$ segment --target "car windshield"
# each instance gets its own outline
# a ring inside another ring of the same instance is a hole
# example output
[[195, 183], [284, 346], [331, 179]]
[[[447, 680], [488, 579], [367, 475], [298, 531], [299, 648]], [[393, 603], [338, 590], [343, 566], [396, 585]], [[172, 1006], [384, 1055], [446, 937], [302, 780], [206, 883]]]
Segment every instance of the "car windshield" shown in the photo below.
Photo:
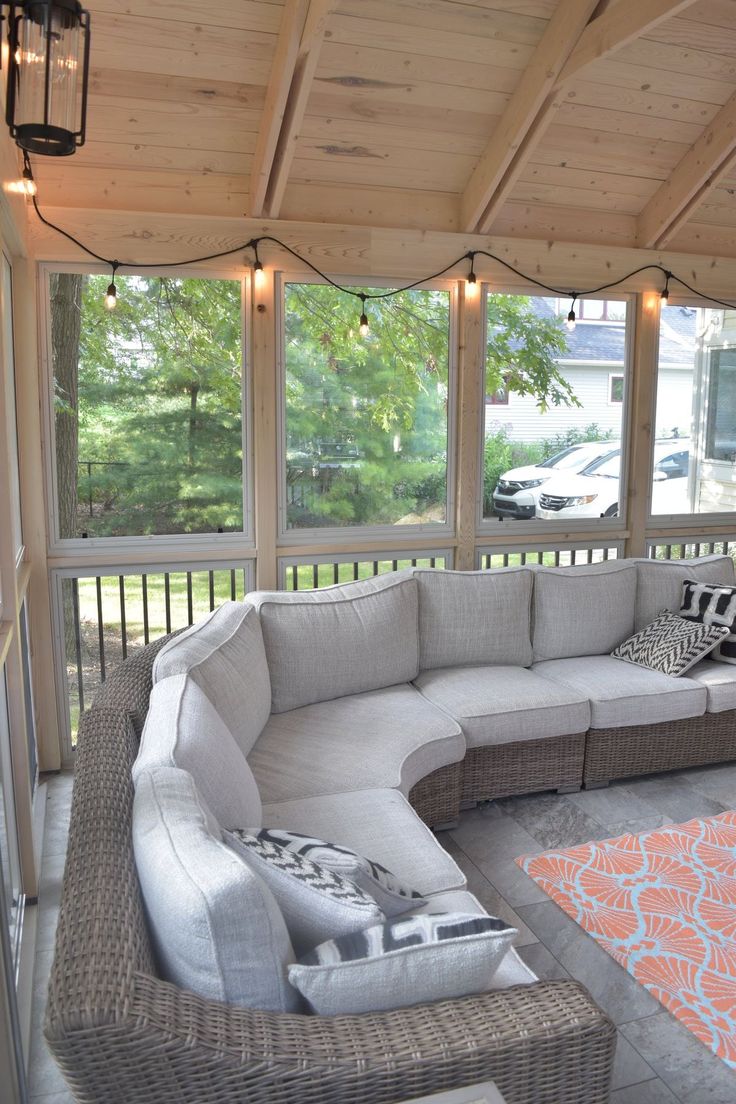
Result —
[[571, 446], [540, 462], [539, 467], [548, 468], [564, 468], [573, 463], [580, 453], [580, 446]]
[[580, 475], [594, 475], [618, 479], [620, 471], [620, 449], [617, 449], [598, 458], [582, 469]]

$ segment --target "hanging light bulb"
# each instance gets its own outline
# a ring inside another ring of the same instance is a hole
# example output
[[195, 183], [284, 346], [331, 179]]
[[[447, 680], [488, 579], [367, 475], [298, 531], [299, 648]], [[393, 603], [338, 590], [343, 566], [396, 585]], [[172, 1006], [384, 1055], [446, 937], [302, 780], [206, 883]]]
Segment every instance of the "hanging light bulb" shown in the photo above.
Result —
[[117, 261], [114, 261], [112, 267], [112, 280], [108, 287], [103, 301], [106, 309], [110, 311], [114, 309], [117, 305], [117, 290], [114, 282], [117, 269], [119, 265]]
[[574, 306], [577, 296], [573, 295], [572, 298], [571, 308], [567, 316], [566, 325], [568, 332], [574, 332], [576, 327], [576, 316]]
[[32, 197], [37, 194], [37, 186], [33, 176], [30, 161], [26, 152], [24, 150], [24, 165], [22, 173], [22, 189], [25, 195]]
[[258, 253], [258, 242], [255, 238], [250, 244], [252, 245], [255, 257], [253, 268], [254, 285], [256, 290], [260, 290], [263, 286], [265, 278], [264, 266], [260, 260]]
[[664, 271], [665, 279], [665, 285], [660, 295], [660, 300], [662, 304], [667, 305], [669, 298], [669, 283], [672, 273], [666, 270]]
[[474, 269], [474, 258], [475, 254], [471, 252], [467, 255], [470, 261], [470, 271], [466, 279], [466, 283], [465, 292], [467, 297], [474, 297], [477, 293], [478, 289], [477, 278]]
[[365, 306], [366, 296], [362, 293], [360, 296], [363, 308], [360, 318], [359, 329], [360, 336], [364, 338], [368, 336], [370, 327], [367, 315], [365, 311]]

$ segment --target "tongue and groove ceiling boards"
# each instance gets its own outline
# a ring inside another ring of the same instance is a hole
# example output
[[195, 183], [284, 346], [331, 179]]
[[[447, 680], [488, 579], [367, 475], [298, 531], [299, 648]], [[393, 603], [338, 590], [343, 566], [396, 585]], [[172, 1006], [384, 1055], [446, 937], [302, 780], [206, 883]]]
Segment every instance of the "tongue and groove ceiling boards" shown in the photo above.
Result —
[[736, 0], [223, 0], [88, 0], [92, 18], [92, 65], [87, 144], [68, 159], [34, 159], [43, 206], [292, 220], [484, 233], [515, 237], [668, 249], [701, 254], [736, 256]]

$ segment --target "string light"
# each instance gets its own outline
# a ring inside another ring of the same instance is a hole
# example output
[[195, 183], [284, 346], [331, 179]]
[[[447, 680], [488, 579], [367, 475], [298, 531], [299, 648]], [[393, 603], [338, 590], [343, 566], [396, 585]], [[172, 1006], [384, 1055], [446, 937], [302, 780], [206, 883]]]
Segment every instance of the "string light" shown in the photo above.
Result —
[[112, 261], [112, 277], [111, 282], [108, 287], [103, 301], [106, 309], [111, 310], [115, 309], [117, 302], [117, 290], [114, 282], [116, 273], [119, 266], [119, 261]]
[[[282, 240], [271, 235], [261, 235], [227, 249], [183, 260], [168, 262], [124, 262], [125, 267], [139, 270], [144, 269], [181, 268], [234, 255], [247, 249], [252, 249], [255, 257], [253, 268], [256, 285], [264, 278], [265, 272], [257, 250], [263, 242], [271, 243], [289, 254], [331, 286], [342, 293], [359, 299], [362, 307], [359, 326], [361, 336], [366, 337], [370, 330], [366, 307], [368, 300], [389, 298], [428, 283], [445, 275], [464, 260], [470, 260], [470, 271], [466, 279], [466, 293], [472, 295], [477, 291], [478, 284], [473, 262], [477, 256], [487, 257], [525, 282], [559, 297], [571, 296], [572, 302], [566, 321], [567, 331], [574, 331], [576, 324], [575, 305], [576, 301], [616, 288], [644, 272], [660, 272], [667, 282], [659, 298], [666, 303], [668, 299], [670, 280], [674, 281], [702, 300], [730, 310], [736, 310], [736, 304], [704, 293], [659, 263], [646, 263], [616, 279], [598, 286], [571, 292], [546, 283], [516, 267], [507, 261], [487, 250], [474, 250], [454, 259], [438, 271], [401, 286], [381, 292], [358, 292], [355, 288], [343, 286]], [[96, 261], [113, 267], [113, 281], [109, 286], [105, 301], [110, 310], [114, 308], [117, 296], [114, 280], [115, 271], [121, 264], [97, 253], [69, 232], [45, 218], [40, 209], [35, 194], [29, 192], [36, 215], [41, 223], [70, 241]]]
[[253, 267], [254, 279], [254, 283], [256, 290], [260, 290], [263, 286], [265, 279], [264, 267], [259, 257], [258, 252], [257, 242], [253, 242], [253, 246], [255, 261]]
[[478, 289], [477, 278], [474, 269], [474, 252], [471, 252], [466, 255], [470, 261], [470, 270], [466, 280], [466, 285], [465, 290], [467, 296], [473, 298], [477, 293]]
[[661, 303], [667, 305], [669, 298], [669, 283], [672, 273], [664, 269], [665, 281], [665, 285], [661, 293], [660, 298]]
[[359, 297], [362, 303], [363, 308], [360, 317], [359, 330], [360, 336], [364, 338], [368, 336], [370, 327], [367, 315], [365, 311], [365, 302], [368, 297], [365, 293], [360, 293]]
[[37, 192], [37, 186], [33, 176], [29, 157], [26, 151], [24, 151], [23, 161], [24, 165], [22, 172], [22, 189], [25, 194], [30, 197], [36, 196]]

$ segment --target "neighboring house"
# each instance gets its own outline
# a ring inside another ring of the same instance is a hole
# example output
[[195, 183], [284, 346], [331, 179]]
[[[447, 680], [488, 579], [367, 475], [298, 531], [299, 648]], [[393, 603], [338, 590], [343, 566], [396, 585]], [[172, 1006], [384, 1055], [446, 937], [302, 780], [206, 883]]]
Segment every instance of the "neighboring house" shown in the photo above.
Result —
[[[559, 371], [570, 384], [582, 406], [552, 406], [542, 414], [533, 397], [516, 395], [502, 389], [486, 397], [486, 425], [488, 432], [503, 426], [511, 440], [529, 442], [565, 433], [572, 428], [582, 429], [594, 423], [616, 438], [621, 434], [624, 403], [626, 345], [625, 305], [622, 301], [584, 300], [576, 304], [576, 330], [566, 334], [568, 352], [558, 360]], [[689, 308], [670, 308], [661, 330], [659, 387], [656, 436], [686, 436], [690, 434], [694, 363], [696, 350], [696, 310]], [[535, 297], [531, 302], [540, 317], [566, 317], [570, 301]]]

